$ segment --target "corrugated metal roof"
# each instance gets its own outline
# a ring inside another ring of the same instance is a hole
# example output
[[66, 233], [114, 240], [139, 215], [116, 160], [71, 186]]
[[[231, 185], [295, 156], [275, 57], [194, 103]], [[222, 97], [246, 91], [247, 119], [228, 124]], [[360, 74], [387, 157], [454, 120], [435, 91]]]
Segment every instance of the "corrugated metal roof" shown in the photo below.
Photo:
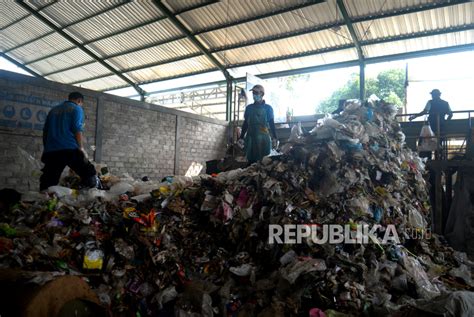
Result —
[[50, 35], [14, 50], [15, 56], [16, 56], [25, 63], [29, 63], [29, 62], [50, 54], [69, 48], [72, 49], [76, 47], [73, 44], [65, 39], [57, 33], [54, 33]]
[[[95, 89], [107, 89], [131, 84], [111, 74], [124, 72], [134, 83], [142, 84], [174, 77], [203, 73], [218, 68], [181, 30], [156, 7], [154, 1], [94, 1], [86, 4], [76, 1], [41, 1], [22, 3], [32, 8], [32, 16], [16, 1], [0, 1], [0, 44], [1, 51], [23, 64], [46, 57], [27, 66], [42, 74], [54, 73], [47, 78], [64, 82], [77, 82], [89, 78], [86, 86]], [[167, 0], [165, 4], [189, 30], [216, 58], [225, 67], [239, 67], [232, 73], [240, 75], [245, 69], [257, 74], [358, 60], [353, 42], [335, 0], [328, 0], [319, 4], [317, 0], [271, 0], [237, 1], [189, 0], [175, 1]], [[474, 44], [474, 3], [460, 0], [343, 0], [367, 58], [455, 45]], [[85, 43], [85, 47], [95, 59], [79, 48], [70, 49], [74, 43], [40, 21], [42, 16], [81, 43]], [[95, 60], [105, 60], [114, 70], [109, 70]], [[35, 16], [40, 10], [40, 17]]]
[[287, 1], [285, 0], [269, 0], [245, 2], [236, 2], [232, 0], [222, 0], [220, 2], [188, 12], [181, 14], [180, 19], [185, 22], [190, 29], [194, 31], [205, 29], [219, 25], [247, 18], [254, 17], [279, 9], [293, 6], [299, 3], [306, 3], [310, 1], [298, 0]]
[[238, 64], [242, 61], [254, 61], [264, 59], [275, 58], [281, 56], [289, 56], [304, 52], [326, 49], [332, 47], [336, 47], [351, 43], [349, 33], [346, 27], [344, 27], [339, 30], [337, 35], [332, 31], [322, 31], [285, 39], [259, 44], [248, 46], [242, 48], [224, 51], [214, 55], [219, 57], [223, 64], [228, 65]]
[[[105, 9], [110, 8], [123, 1], [111, 0], [107, 1], [87, 1], [87, 3], [80, 1], [58, 1], [52, 5], [42, 10], [43, 14], [47, 16], [53, 20], [58, 22], [60, 26], [66, 25], [80, 20], [82, 18], [88, 16]], [[75, 14], [71, 14], [72, 11]]]
[[355, 49], [347, 49], [334, 52], [326, 53], [310, 56], [289, 59], [281, 61], [272, 62], [256, 65], [233, 68], [231, 70], [233, 76], [238, 77], [244, 77], [246, 73], [255, 74], [263, 74], [284, 71], [290, 69], [296, 69], [308, 67], [319, 66], [353, 60], [357, 59], [357, 53]]
[[[109, 35], [117, 31], [133, 27], [133, 26], [146, 21], [152, 21], [164, 15], [149, 1], [133, 1], [114, 10], [109, 11], [105, 13], [69, 27], [67, 30], [73, 34], [83, 42], [92, 40], [105, 35]], [[75, 3], [80, 6], [80, 1]]]
[[106, 56], [119, 53], [127, 50], [140, 48], [148, 45], [180, 36], [181, 34], [169, 20], [161, 20], [137, 29], [101, 40], [88, 45], [91, 48], [102, 56]]
[[428, 31], [450, 28], [473, 23], [474, 19], [474, 2], [455, 6], [408, 14], [376, 20], [359, 23], [355, 23], [354, 26], [357, 31], [359, 38], [363, 40], [367, 40], [390, 37]]
[[3, 33], [3, 28], [16, 21], [24, 18], [28, 16], [29, 15], [27, 11], [20, 7], [12, 1], [0, 1], [0, 29]]
[[107, 89], [111, 87], [118, 87], [126, 85], [126, 82], [124, 81], [119, 77], [115, 75], [107, 77], [106, 77], [99, 79], [81, 83], [82, 84], [75, 85], [77, 86], [89, 89], [96, 90], [103, 90]]
[[186, 56], [200, 51], [187, 39], [175, 41], [162, 45], [142, 50], [110, 59], [108, 60], [115, 65], [121, 70], [138, 67], [141, 65], [146, 65], [173, 59], [182, 56]]
[[451, 1], [449, 0], [442, 0], [438, 1], [428, 0], [395, 0], [397, 1], [389, 0], [364, 0], [350, 1], [344, 0], [344, 3], [351, 17], [357, 17], [370, 16], [377, 15], [384, 12], [399, 11], [407, 8], [411, 8], [418, 7], [436, 2]]
[[[52, 30], [33, 16], [29, 16], [25, 18], [1, 31], [4, 36], [10, 38], [14, 43], [16, 45], [32, 40], [36, 39], [38, 37], [51, 31]], [[12, 46], [6, 48], [10, 49]]]
[[56, 74], [51, 75], [46, 77], [50, 80], [57, 81], [65, 83], [70, 83], [82, 80], [86, 80], [93, 77], [103, 75], [110, 74], [110, 70], [109, 70], [99, 63], [95, 62], [85, 66], [78, 68], [73, 69]]
[[374, 57], [418, 51], [438, 48], [468, 44], [472, 44], [474, 37], [474, 29], [469, 31], [457, 32], [453, 33], [419, 38], [416, 39], [402, 40], [395, 42], [371, 45], [363, 47], [364, 54], [368, 57]]
[[30, 64], [29, 67], [37, 70], [41, 73], [48, 73], [52, 72], [77, 65], [77, 64], [81, 64], [86, 62], [93, 61], [93, 59], [81, 50], [77, 48], [59, 55], [52, 57]]
[[152, 80], [156, 78], [160, 78], [160, 79], [172, 77], [188, 73], [198, 72], [201, 71], [215, 69], [215, 67], [205, 56], [200, 56], [177, 62], [169, 63], [163, 65], [147, 68], [140, 70], [127, 73], [134, 80], [140, 82], [144, 82]]
[[247, 41], [251, 39], [257, 40], [263, 38], [303, 30], [313, 27], [328, 25], [342, 19], [336, 19], [335, 8], [331, 8], [327, 3], [321, 3], [279, 15], [269, 17], [255, 21], [201, 34], [198, 38], [202, 38], [209, 47], [220, 47], [228, 45]]

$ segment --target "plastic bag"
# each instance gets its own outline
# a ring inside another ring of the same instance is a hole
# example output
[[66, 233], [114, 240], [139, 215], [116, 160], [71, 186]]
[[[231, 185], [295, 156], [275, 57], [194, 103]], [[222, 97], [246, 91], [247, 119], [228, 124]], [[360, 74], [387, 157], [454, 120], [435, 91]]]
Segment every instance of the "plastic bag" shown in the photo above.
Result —
[[58, 198], [60, 198], [71, 195], [73, 194], [73, 190], [70, 188], [65, 187], [57, 185], [55, 186], [51, 186], [48, 188], [48, 192], [50, 193], [54, 193]]
[[296, 261], [289, 265], [280, 269], [281, 276], [291, 284], [294, 284], [300, 275], [315, 271], [323, 271], [327, 269], [326, 264], [324, 260], [320, 259], [305, 258], [301, 260]]
[[430, 299], [441, 294], [437, 286], [431, 283], [428, 278], [427, 273], [423, 269], [419, 261], [415, 257], [404, 255], [403, 260], [404, 266], [408, 273], [413, 279], [415, 282], [417, 291], [421, 298]]
[[409, 225], [413, 228], [426, 228], [427, 224], [426, 221], [419, 211], [415, 209], [410, 209], [409, 212], [408, 217], [408, 221]]
[[134, 190], [134, 187], [128, 183], [124, 182], [121, 182], [114, 185], [110, 188], [109, 193], [112, 194], [118, 195], [123, 194], [127, 192], [130, 192]]
[[291, 128], [291, 131], [290, 136], [288, 140], [288, 142], [295, 142], [301, 139], [301, 138], [303, 134], [301, 123], [302, 122], [299, 122]]
[[420, 135], [420, 141], [418, 146], [418, 150], [421, 151], [433, 151], [437, 149], [437, 139], [429, 124], [424, 124], [421, 130]]
[[28, 185], [28, 190], [32, 190], [39, 187], [39, 179], [41, 172], [42, 165], [40, 161], [36, 159], [26, 151], [19, 147], [16, 148], [18, 154], [16, 155], [15, 159], [15, 163], [21, 167], [21, 175], [17, 175], [26, 178]]

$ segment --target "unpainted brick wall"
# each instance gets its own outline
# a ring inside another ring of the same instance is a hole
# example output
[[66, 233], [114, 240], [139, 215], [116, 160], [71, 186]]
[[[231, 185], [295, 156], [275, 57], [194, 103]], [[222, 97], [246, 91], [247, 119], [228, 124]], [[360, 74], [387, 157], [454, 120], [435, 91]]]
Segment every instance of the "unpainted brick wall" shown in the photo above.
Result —
[[226, 140], [225, 136], [227, 130], [225, 126], [219, 125], [212, 125], [199, 121], [186, 118], [182, 118], [180, 125], [181, 126], [178, 143], [179, 158], [179, 174], [184, 175], [193, 162], [200, 163], [205, 171], [206, 166], [206, 161], [210, 158], [220, 158], [226, 147]]
[[[73, 90], [80, 90], [76, 88], [26, 76], [0, 71], [0, 189], [6, 187], [13, 188], [22, 191], [39, 189], [39, 179], [40, 171], [36, 168], [41, 165], [40, 160], [43, 148], [42, 144], [42, 123], [37, 119], [38, 112], [42, 110], [47, 112], [55, 105], [67, 99], [68, 94]], [[96, 98], [81, 90], [85, 96], [84, 109], [86, 119], [85, 126], [85, 145], [95, 145], [96, 115]], [[15, 110], [15, 115], [9, 119], [2, 114], [7, 106], [13, 106]], [[30, 120], [25, 120], [21, 115], [22, 109], [30, 109], [32, 116]], [[33, 122], [41, 126], [25, 128], [24, 125]], [[88, 146], [89, 154], [93, 155], [90, 149]], [[25, 151], [29, 156], [22, 155]]]
[[[86, 148], [91, 158], [100, 157], [102, 162], [108, 165], [111, 173], [120, 176], [126, 173], [137, 179], [147, 176], [154, 180], [170, 175], [184, 175], [193, 162], [202, 164], [205, 173], [205, 161], [223, 157], [225, 151], [227, 123], [171, 109], [110, 95], [4, 71], [0, 72], [0, 188], [9, 187], [22, 191], [38, 189], [38, 174], [31, 176], [31, 165], [26, 161], [22, 163], [19, 147], [35, 158], [38, 165], [42, 151], [42, 132], [38, 127], [29, 129], [19, 126], [23, 120], [17, 115], [7, 120], [11, 126], [13, 120], [17, 120], [14, 127], [5, 127], [5, 117], [2, 113], [6, 106], [13, 105], [19, 109], [30, 107], [34, 114], [39, 108], [49, 112], [50, 106], [38, 106], [40, 98], [45, 103], [57, 104], [67, 98], [68, 92], [79, 91], [85, 95], [84, 107], [86, 118], [85, 126]], [[97, 146], [97, 154], [92, 150], [92, 146]]]
[[126, 173], [135, 178], [141, 179], [145, 175], [155, 180], [174, 173], [175, 140], [176, 116], [152, 110], [135, 108], [123, 103], [106, 102], [104, 112], [104, 123], [103, 160], [109, 167], [112, 173], [119, 176]]

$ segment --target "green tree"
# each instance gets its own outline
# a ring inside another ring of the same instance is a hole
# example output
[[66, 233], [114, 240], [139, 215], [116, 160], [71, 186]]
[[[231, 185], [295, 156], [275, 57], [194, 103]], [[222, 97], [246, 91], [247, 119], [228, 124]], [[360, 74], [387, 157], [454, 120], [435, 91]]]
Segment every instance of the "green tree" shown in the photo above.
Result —
[[[403, 101], [405, 97], [405, 91], [404, 87], [405, 75], [403, 69], [390, 69], [392, 70], [383, 71], [378, 74], [376, 78], [370, 78], [366, 77], [365, 83], [366, 95], [367, 97], [373, 94], [386, 101], [394, 104], [400, 107], [403, 105]], [[352, 74], [350, 79], [342, 87], [337, 90], [328, 98], [320, 103], [316, 108], [316, 113], [329, 113], [337, 109], [338, 103], [340, 99], [359, 99], [359, 74]]]

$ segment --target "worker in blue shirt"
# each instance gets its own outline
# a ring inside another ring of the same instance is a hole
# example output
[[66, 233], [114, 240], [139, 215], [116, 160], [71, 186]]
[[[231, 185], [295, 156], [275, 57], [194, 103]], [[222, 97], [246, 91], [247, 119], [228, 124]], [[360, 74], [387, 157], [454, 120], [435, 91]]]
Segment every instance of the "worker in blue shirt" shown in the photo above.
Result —
[[84, 112], [82, 108], [84, 97], [80, 92], [73, 92], [68, 95], [68, 100], [51, 109], [47, 116], [43, 131], [43, 141], [44, 151], [41, 159], [44, 164], [43, 173], [40, 178], [40, 191], [44, 190], [51, 186], [57, 185], [63, 171], [66, 166], [70, 167], [75, 173], [79, 175], [83, 186], [88, 187], [98, 187], [98, 180], [95, 168], [91, 162], [87, 159], [87, 155], [83, 147]]
[[253, 94], [254, 103], [247, 106], [244, 113], [244, 121], [240, 138], [239, 143], [244, 145], [246, 156], [249, 163], [255, 163], [271, 153], [272, 144], [275, 149], [277, 146], [277, 139], [274, 121], [274, 113], [272, 108], [270, 105], [266, 104], [263, 98], [265, 92], [263, 85], [255, 85], [251, 90]]

